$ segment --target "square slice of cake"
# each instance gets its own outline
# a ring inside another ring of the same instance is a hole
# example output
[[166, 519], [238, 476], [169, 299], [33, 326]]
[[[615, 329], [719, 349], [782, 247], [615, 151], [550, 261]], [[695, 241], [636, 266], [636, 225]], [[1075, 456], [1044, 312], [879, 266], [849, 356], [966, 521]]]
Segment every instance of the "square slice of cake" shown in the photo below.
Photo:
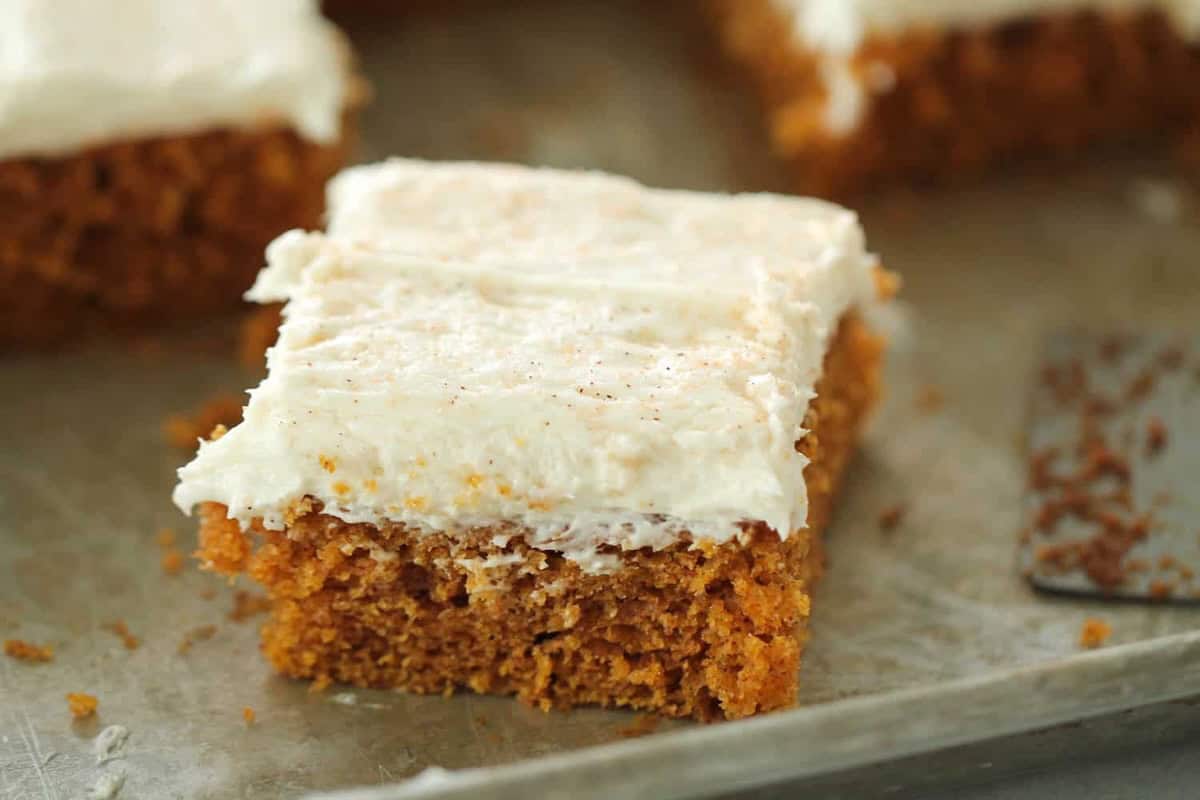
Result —
[[1194, 133], [1200, 120], [1200, 0], [705, 0], [713, 14], [723, 49], [750, 72], [768, 107], [771, 142], [778, 154], [794, 163], [801, 186], [814, 193], [842, 195], [884, 178], [915, 180], [952, 177], [1015, 155], [1074, 153], [1089, 142], [1139, 136]]
[[279, 340], [268, 354], [268, 376], [251, 394], [243, 422], [209, 443], [181, 471], [174, 501], [187, 512], [200, 507], [202, 561], [222, 573], [246, 572], [266, 587], [274, 603], [263, 646], [270, 661], [286, 675], [429, 692], [457, 689], [514, 694], [546, 708], [599, 703], [701, 718], [740, 717], [793, 704], [813, 581], [820, 569], [819, 535], [829, 518], [838, 485], [877, 390], [881, 346], [859, 313], [878, 296], [877, 268], [853, 213], [820, 201], [765, 195], [732, 196], [649, 189], [619, 177], [495, 165], [395, 161], [346, 171], [331, 184], [327, 233], [290, 232], [275, 241], [250, 296], [261, 302], [286, 301]]
[[343, 165], [352, 113], [360, 93], [344, 38], [321, 16], [314, 0], [125, 0], [115, 3], [75, 0], [0, 0], [0, 350], [63, 342], [83, 336], [93, 327], [133, 327], [234, 308], [260, 268], [262, 248], [284, 230], [320, 224], [325, 183]]

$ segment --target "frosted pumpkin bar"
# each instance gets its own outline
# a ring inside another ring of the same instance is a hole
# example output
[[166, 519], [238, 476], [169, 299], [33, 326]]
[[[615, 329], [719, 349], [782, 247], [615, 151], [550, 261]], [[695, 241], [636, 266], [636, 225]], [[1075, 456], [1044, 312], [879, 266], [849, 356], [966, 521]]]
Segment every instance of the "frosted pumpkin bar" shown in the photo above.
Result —
[[274, 241], [250, 299], [286, 303], [278, 343], [268, 352], [268, 377], [251, 392], [243, 423], [204, 445], [182, 471], [174, 500], [186, 512], [199, 508], [202, 560], [217, 572], [247, 573], [265, 586], [274, 602], [263, 650], [280, 672], [304, 678], [433, 693], [459, 689], [515, 695], [546, 708], [586, 704], [630, 707], [704, 719], [745, 716], [793, 704], [813, 581], [820, 569], [819, 540], [866, 414], [877, 397], [881, 345], [858, 313], [879, 297], [878, 271], [854, 214], [821, 201], [766, 195], [720, 195], [649, 189], [622, 177], [495, 165], [395, 161], [345, 171], [331, 183], [326, 233], [291, 232]]
[[342, 165], [352, 140], [354, 112], [363, 100], [364, 86], [354, 73], [349, 47], [340, 32], [322, 17], [315, 0], [123, 0], [118, 4], [85, 0], [0, 0], [0, 351], [85, 340], [95, 328], [141, 328], [149, 324], [202, 317], [237, 306], [261, 265], [262, 249], [284, 230], [320, 224], [325, 183]]

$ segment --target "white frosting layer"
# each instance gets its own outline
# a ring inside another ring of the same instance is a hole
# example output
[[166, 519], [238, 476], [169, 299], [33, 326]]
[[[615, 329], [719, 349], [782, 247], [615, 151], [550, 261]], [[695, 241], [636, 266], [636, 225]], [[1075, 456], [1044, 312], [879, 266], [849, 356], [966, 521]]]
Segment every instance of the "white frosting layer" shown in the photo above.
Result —
[[279, 342], [268, 354], [269, 377], [252, 392], [244, 422], [202, 449], [181, 474], [174, 500], [185, 510], [202, 501], [222, 501], [237, 520], [282, 528], [287, 508], [306, 495], [320, 499], [327, 512], [349, 521], [395, 520], [431, 531], [506, 521], [532, 529], [532, 545], [564, 552], [590, 569], [605, 567], [597, 546], [665, 548], [685, 530], [720, 543], [739, 535], [742, 520], [762, 520], [785, 536], [806, 522], [805, 460], [794, 448], [831, 333], [843, 312], [874, 297], [873, 265], [854, 214], [820, 201], [765, 195], [728, 196], [653, 190], [614, 176], [489, 165], [394, 161], [346, 171], [330, 187], [331, 222], [327, 234], [286, 233], [268, 249], [268, 265], [248, 296], [261, 302], [288, 300]]
[[863, 116], [871, 91], [886, 90], [886, 81], [869, 85], [852, 67], [853, 56], [868, 38], [875, 35], [892, 36], [914, 29], [967, 29], [989, 26], [1026, 17], [1091, 9], [1107, 13], [1125, 14], [1156, 10], [1164, 14], [1184, 36], [1190, 39], [1200, 39], [1200, 0], [772, 0], [793, 21], [796, 37], [805, 47], [822, 53], [822, 73], [831, 94], [826, 121], [831, 133], [848, 133], [854, 129]]
[[282, 121], [310, 139], [327, 142], [338, 135], [347, 86], [344, 44], [336, 30], [321, 17], [315, 0], [0, 0], [0, 158], [58, 154], [121, 139], [193, 132], [204, 129]]

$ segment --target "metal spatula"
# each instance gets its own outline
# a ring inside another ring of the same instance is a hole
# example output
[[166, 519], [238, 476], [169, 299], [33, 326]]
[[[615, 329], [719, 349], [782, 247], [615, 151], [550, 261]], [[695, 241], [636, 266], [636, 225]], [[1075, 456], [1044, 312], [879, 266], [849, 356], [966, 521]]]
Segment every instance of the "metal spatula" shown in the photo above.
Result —
[[1099, 335], [1074, 331], [1055, 334], [1046, 340], [1042, 370], [1033, 393], [1028, 443], [1029, 468], [1020, 559], [1024, 573], [1036, 588], [1047, 591], [1142, 600], [1200, 602], [1200, 339], [1161, 334]]

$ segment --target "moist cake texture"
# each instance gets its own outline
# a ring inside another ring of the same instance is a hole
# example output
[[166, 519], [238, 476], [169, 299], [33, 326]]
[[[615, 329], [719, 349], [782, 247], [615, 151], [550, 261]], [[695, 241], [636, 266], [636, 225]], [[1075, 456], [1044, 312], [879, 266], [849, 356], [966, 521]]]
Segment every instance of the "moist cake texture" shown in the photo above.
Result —
[[778, 153], [793, 163], [802, 186], [818, 194], [845, 194], [884, 178], [924, 179], [952, 177], [1018, 154], [1071, 154], [1092, 141], [1191, 133], [1200, 119], [1200, 3], [1195, 0], [910, 0], [708, 0], [724, 50], [748, 68], [768, 107], [771, 140]]
[[788, 704], [793, 697], [810, 580], [819, 563], [814, 543], [865, 414], [875, 397], [880, 347], [855, 313], [876, 297], [875, 265], [852, 213], [818, 201], [762, 195], [724, 196], [654, 190], [611, 176], [498, 166], [397, 161], [347, 171], [331, 184], [328, 233], [288, 233], [274, 243], [250, 297], [263, 303], [286, 301], [279, 341], [268, 353], [268, 377], [252, 393], [242, 423], [202, 448], [182, 471], [174, 500], [186, 511], [201, 505], [202, 558], [221, 572], [249, 571], [266, 586], [276, 604], [264, 638], [267, 655], [286, 674], [435, 692], [454, 687], [519, 694], [538, 703], [626, 705], [700, 717], [741, 716]]
[[880, 341], [855, 319], [840, 327], [810, 411], [801, 448], [812, 461], [805, 470], [809, 502], [808, 525], [785, 540], [761, 526], [751, 528], [748, 541], [714, 545], [684, 536], [663, 550], [610, 551], [620, 567], [594, 575], [555, 551], [529, 548], [517, 530], [500, 525], [453, 534], [415, 532], [398, 523], [352, 524], [303, 505], [285, 530], [242, 529], [219, 503], [201, 505], [199, 557], [212, 569], [226, 575], [246, 574], [270, 589], [273, 612], [263, 631], [263, 651], [278, 671], [322, 686], [332, 681], [434, 694], [465, 688], [475, 692], [511, 694], [544, 709], [590, 704], [636, 708], [706, 720], [742, 717], [793, 705], [811, 605], [810, 592], [822, 569], [820, 540], [864, 417], [877, 396]]
[[254, 3], [132, 0], [118, 5], [79, 1], [0, 0], [0, 216], [0, 348], [62, 341], [98, 324], [133, 325], [203, 313], [235, 305], [260, 265], [262, 247], [283, 230], [319, 223], [325, 182], [342, 165], [349, 136], [349, 114], [357, 96], [345, 41], [308, 0], [266, 0]]

